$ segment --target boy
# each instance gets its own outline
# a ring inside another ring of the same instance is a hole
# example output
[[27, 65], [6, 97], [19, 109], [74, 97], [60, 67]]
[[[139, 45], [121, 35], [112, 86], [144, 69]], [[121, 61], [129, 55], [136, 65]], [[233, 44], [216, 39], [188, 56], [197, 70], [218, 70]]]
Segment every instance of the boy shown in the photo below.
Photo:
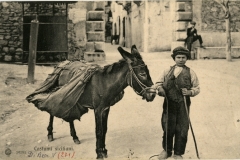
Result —
[[191, 27], [187, 29], [187, 38], [185, 40], [185, 45], [186, 45], [188, 50], [191, 51], [192, 45], [192, 43], [198, 40], [199, 40], [200, 46], [202, 48], [206, 48], [202, 45], [203, 43], [203, 41], [201, 35], [198, 35], [197, 33], [197, 29], [195, 28], [196, 22], [192, 21], [191, 23], [190, 21]]
[[[196, 74], [189, 68], [185, 65], [186, 61], [190, 58], [190, 53], [186, 48], [182, 47], [178, 47], [173, 50], [172, 58], [175, 62], [175, 65], [165, 70], [156, 83], [155, 86], [158, 92], [158, 95], [165, 97], [163, 105], [162, 122], [162, 127], [164, 132], [163, 137], [162, 145], [164, 150], [160, 154], [158, 158], [161, 159], [165, 159], [171, 157], [173, 148], [174, 150], [174, 154], [173, 158], [178, 159], [182, 159], [182, 155], [184, 154], [186, 146], [187, 141], [187, 137], [189, 126], [188, 115], [186, 111], [184, 100], [184, 95], [187, 103], [188, 112], [190, 105], [190, 97], [196, 96], [200, 91], [199, 82]], [[173, 147], [173, 139], [175, 135], [174, 147]]]

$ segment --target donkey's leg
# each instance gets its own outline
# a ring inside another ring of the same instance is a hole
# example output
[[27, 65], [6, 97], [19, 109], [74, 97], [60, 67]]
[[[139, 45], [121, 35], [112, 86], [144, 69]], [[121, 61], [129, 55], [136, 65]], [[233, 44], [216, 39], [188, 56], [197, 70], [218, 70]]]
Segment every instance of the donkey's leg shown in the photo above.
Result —
[[48, 140], [49, 142], [53, 141], [53, 131], [52, 133], [53, 129], [53, 122], [54, 116], [50, 115], [50, 119], [49, 124], [47, 128], [48, 132]]
[[74, 126], [74, 122], [72, 121], [69, 122], [70, 126], [70, 133], [73, 138], [74, 143], [76, 144], [80, 144], [80, 142], [76, 134], [75, 127]]
[[95, 126], [96, 126], [95, 130], [96, 136], [96, 147], [97, 159], [103, 159], [103, 153], [102, 155], [104, 146], [103, 141], [103, 128], [102, 117], [102, 113], [103, 109], [99, 106], [98, 108], [94, 110], [95, 116]]
[[96, 131], [96, 147], [97, 159], [102, 159], [107, 157], [107, 150], [105, 148], [105, 137], [107, 130], [107, 121], [109, 110], [109, 108], [105, 108], [98, 107], [98, 108], [94, 110], [95, 115]]
[[103, 151], [103, 155], [106, 159], [107, 157], [107, 151], [105, 143], [106, 135], [107, 131], [107, 127], [108, 117], [110, 108], [111, 107], [107, 108], [103, 111], [102, 116], [103, 120], [102, 118], [103, 123], [102, 121], [103, 125], [103, 147], [104, 145]]

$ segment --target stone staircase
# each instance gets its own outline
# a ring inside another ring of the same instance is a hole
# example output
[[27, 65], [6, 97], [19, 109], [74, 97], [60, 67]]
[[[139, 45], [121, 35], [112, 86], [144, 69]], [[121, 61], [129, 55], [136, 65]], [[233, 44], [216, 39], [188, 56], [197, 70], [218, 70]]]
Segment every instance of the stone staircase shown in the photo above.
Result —
[[98, 7], [98, 9], [93, 11], [88, 11], [87, 15], [86, 28], [87, 41], [86, 46], [86, 51], [84, 54], [84, 59], [89, 62], [96, 61], [104, 61], [106, 56], [104, 51], [105, 49], [105, 13], [104, 8], [100, 9], [100, 11]]
[[183, 46], [184, 48], [184, 42], [187, 36], [186, 30], [188, 26], [188, 24], [192, 19], [192, 0], [175, 0], [175, 4], [174, 11], [175, 12], [174, 19], [173, 37], [171, 46], [172, 50], [177, 47], [179, 46]]
[[177, 46], [182, 46], [184, 45], [184, 41], [186, 37], [186, 31], [189, 21], [193, 20], [192, 19], [192, 4], [191, 0], [175, 0], [175, 7], [174, 9], [175, 13], [174, 18], [174, 22], [173, 37], [172, 48], [174, 48]]

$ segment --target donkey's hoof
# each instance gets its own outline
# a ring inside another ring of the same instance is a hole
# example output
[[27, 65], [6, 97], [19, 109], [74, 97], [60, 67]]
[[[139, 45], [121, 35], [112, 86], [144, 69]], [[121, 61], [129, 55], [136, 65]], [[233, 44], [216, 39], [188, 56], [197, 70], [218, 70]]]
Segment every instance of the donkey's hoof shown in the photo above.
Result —
[[73, 139], [74, 143], [76, 144], [80, 144], [81, 142], [80, 143], [79, 139]]
[[104, 148], [102, 152], [102, 154], [104, 158], [108, 158], [107, 151], [108, 150]]
[[108, 158], [108, 155], [104, 153], [102, 153], [102, 154], [104, 158]]
[[97, 158], [95, 159], [103, 160], [104, 158], [102, 154], [97, 154]]
[[98, 148], [100, 149], [96, 149], [97, 157], [96, 159], [103, 159], [108, 157], [107, 153], [107, 149], [105, 148]]
[[50, 142], [54, 140], [53, 137], [53, 135], [48, 135], [48, 141]]

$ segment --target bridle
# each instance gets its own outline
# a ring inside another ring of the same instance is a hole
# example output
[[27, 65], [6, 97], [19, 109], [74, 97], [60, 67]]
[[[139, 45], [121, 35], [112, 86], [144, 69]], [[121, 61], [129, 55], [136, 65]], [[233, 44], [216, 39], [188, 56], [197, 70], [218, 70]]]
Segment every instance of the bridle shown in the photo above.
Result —
[[[143, 64], [132, 67], [131, 64], [128, 64], [129, 68], [129, 71], [127, 75], [129, 75], [129, 78], [127, 82], [129, 86], [130, 85], [132, 87], [136, 94], [143, 96], [145, 92], [149, 89], [151, 89], [151, 87], [149, 87], [142, 83], [137, 76], [134, 71], [133, 68], [137, 68], [144, 67], [147, 65]], [[137, 83], [141, 88], [142, 89], [139, 93], [138, 91], [134, 89], [132, 81], [133, 79], [134, 78]]]

